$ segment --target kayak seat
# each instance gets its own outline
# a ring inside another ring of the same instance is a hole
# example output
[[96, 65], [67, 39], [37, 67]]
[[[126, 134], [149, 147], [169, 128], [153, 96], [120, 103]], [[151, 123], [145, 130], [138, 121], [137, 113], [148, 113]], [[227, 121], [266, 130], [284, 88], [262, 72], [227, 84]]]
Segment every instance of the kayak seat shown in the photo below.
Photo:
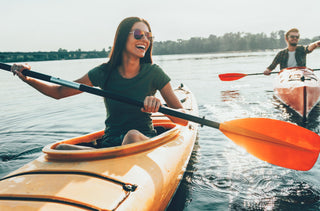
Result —
[[157, 135], [159, 135], [169, 130], [171, 128], [167, 128], [162, 126], [157, 126], [153, 128], [157, 131]]

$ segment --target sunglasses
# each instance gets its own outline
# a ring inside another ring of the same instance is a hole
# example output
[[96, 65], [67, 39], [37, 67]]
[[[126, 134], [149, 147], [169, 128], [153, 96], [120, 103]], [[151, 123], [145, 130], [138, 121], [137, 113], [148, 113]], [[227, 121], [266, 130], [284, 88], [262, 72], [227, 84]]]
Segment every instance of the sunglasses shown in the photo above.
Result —
[[129, 33], [133, 33], [134, 38], [137, 40], [143, 39], [141, 38], [144, 36], [150, 41], [153, 39], [152, 34], [151, 32], [146, 32], [139, 29], [136, 29], [133, 31]]
[[290, 34], [289, 38], [294, 39], [294, 38], [299, 39], [299, 36], [291, 35]]

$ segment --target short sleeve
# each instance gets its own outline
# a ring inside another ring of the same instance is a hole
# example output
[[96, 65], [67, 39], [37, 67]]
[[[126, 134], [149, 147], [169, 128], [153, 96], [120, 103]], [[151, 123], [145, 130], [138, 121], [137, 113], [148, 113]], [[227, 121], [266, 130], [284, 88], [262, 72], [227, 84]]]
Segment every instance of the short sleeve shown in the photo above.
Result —
[[272, 70], [274, 70], [279, 63], [280, 65], [280, 60], [281, 56], [283, 53], [283, 51], [279, 51], [272, 62], [267, 68], [267, 69]]
[[153, 84], [154, 82], [154, 87], [158, 90], [160, 90], [171, 80], [169, 76], [163, 71], [161, 67], [155, 64], [152, 65], [153, 69], [152, 71], [156, 72], [155, 73], [154, 81]]
[[88, 76], [92, 84], [92, 85], [97, 86], [101, 88], [103, 88], [105, 80], [106, 74], [106, 64], [102, 64], [96, 67], [95, 67], [88, 72]]

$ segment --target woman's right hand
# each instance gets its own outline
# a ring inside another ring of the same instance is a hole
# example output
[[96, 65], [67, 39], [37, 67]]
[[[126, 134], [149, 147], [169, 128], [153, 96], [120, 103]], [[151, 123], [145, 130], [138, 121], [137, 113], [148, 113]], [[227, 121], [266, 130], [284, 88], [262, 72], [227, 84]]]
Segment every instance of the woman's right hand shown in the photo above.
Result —
[[12, 71], [13, 75], [17, 75], [19, 78], [25, 82], [27, 81], [27, 77], [26, 76], [22, 74], [22, 71], [26, 69], [30, 70], [31, 68], [31, 66], [27, 64], [13, 64], [11, 67], [11, 73]]
[[154, 96], [146, 96], [145, 100], [144, 101], [144, 106], [141, 110], [142, 112], [146, 112], [153, 113], [158, 112], [159, 109], [161, 105], [160, 99], [159, 99]]

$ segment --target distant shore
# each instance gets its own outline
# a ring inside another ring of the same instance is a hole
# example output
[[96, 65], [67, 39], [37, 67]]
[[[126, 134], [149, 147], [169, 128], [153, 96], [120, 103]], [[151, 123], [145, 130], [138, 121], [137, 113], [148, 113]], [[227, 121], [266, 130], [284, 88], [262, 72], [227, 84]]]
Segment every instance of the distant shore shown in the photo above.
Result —
[[[280, 30], [280, 31], [271, 33], [269, 37], [263, 33], [256, 34], [246, 33], [227, 33], [222, 36], [211, 35], [207, 38], [197, 37], [193, 37], [187, 40], [178, 39], [177, 41], [158, 41], [153, 42], [153, 55], [187, 54], [212, 53], [238, 51], [246, 52], [247, 51], [260, 51], [278, 49], [284, 48], [287, 44], [283, 38], [286, 31]], [[14, 62], [23, 62], [38, 61], [59, 60], [81, 59], [98, 58], [107, 58], [110, 52], [111, 48], [110, 46], [108, 50], [103, 49], [100, 51], [83, 51], [79, 49], [75, 51], [69, 51], [61, 48], [57, 51], [43, 52], [0, 52], [0, 62], [5, 62], [9, 63]], [[312, 42], [320, 39], [320, 35], [311, 39], [307, 38], [301, 39], [299, 43], [302, 45], [306, 45]]]
[[80, 51], [82, 50], [74, 51], [69, 51], [62, 49], [57, 50], [59, 51], [41, 52], [42, 51], [36, 52], [0, 52], [0, 62], [4, 62], [8, 63], [15, 62], [22, 62], [39, 61], [60, 60], [80, 59], [99, 58], [104, 58], [108, 57], [109, 53], [109, 51], [105, 51], [104, 49], [101, 51]]

